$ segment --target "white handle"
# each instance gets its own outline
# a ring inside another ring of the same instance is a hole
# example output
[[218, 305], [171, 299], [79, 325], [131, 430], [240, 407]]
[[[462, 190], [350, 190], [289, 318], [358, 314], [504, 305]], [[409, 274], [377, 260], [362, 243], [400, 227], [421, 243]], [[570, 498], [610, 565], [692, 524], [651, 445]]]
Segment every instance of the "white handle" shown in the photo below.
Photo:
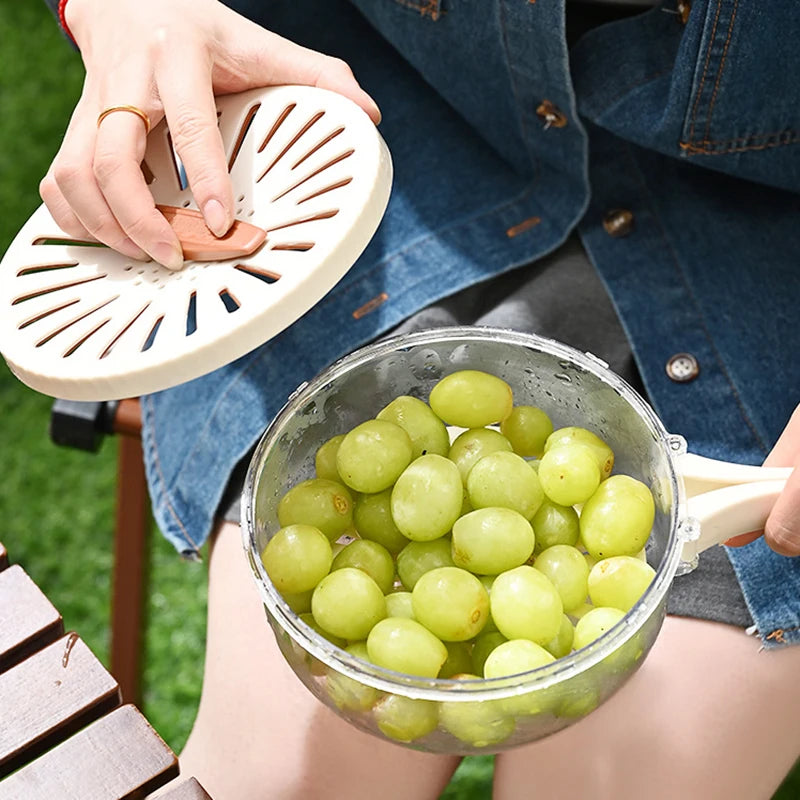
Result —
[[684, 544], [682, 555], [683, 561], [690, 562], [705, 549], [738, 535], [763, 529], [772, 508], [786, 484], [786, 480], [772, 480], [729, 486], [704, 493], [690, 498], [687, 507], [689, 517], [699, 523], [699, 537]]
[[692, 497], [725, 487], [767, 481], [786, 481], [793, 468], [773, 467], [766, 467], [738, 464], [707, 458], [691, 453], [685, 453], [677, 458], [677, 467], [683, 478], [687, 497]]

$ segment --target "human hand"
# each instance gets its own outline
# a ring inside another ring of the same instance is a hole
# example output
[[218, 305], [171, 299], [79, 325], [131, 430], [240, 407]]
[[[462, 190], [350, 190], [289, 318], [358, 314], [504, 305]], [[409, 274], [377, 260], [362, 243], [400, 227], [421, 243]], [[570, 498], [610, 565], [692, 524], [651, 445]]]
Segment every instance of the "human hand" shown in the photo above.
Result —
[[179, 269], [184, 261], [177, 235], [157, 209], [140, 167], [146, 148], [145, 124], [135, 113], [111, 113], [98, 124], [98, 116], [104, 109], [125, 103], [145, 111], [154, 127], [166, 115], [174, 146], [185, 167], [188, 182], [209, 229], [215, 236], [223, 236], [233, 223], [233, 194], [216, 119], [214, 95], [279, 84], [311, 85], [335, 91], [356, 102], [377, 125], [381, 115], [373, 100], [361, 89], [346, 63], [295, 44], [258, 26], [214, 0], [68, 0], [65, 18], [83, 57], [86, 73], [83, 90], [72, 116], [61, 147], [40, 186], [41, 196], [56, 222], [69, 235], [79, 239], [96, 239], [133, 259], [151, 258], [172, 269]]
[[794, 467], [785, 487], [772, 509], [763, 532], [759, 531], [739, 535], [724, 543], [730, 546], [741, 546], [754, 540], [763, 534], [769, 546], [776, 552], [785, 556], [800, 556], [800, 404], [796, 409], [776, 444], [764, 462], [764, 466], [775, 467]]

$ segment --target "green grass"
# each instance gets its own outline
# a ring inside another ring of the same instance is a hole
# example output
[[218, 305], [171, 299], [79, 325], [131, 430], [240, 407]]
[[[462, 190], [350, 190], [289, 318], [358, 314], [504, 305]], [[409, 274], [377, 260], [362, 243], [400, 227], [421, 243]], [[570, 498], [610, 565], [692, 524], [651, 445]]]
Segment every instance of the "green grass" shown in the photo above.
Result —
[[[95, 456], [53, 446], [47, 432], [51, 400], [22, 386], [0, 362], [0, 537], [14, 562], [21, 563], [63, 614], [66, 629], [76, 629], [98, 657], [107, 665], [110, 578], [112, 559], [116, 442], [110, 437]], [[79, 56], [65, 43], [41, 0], [0, 0], [0, 245], [0, 254], [39, 202], [37, 185], [56, 151], [79, 93], [83, 74]], [[144, 711], [171, 748], [180, 751], [190, 730], [199, 697], [205, 628], [206, 588], [204, 564], [183, 562], [161, 536], [153, 535], [150, 546], [150, 579], [144, 659]], [[492, 757], [466, 758], [441, 800], [483, 800], [490, 796]], [[787, 800], [800, 796], [800, 768], [793, 773], [773, 800]]]

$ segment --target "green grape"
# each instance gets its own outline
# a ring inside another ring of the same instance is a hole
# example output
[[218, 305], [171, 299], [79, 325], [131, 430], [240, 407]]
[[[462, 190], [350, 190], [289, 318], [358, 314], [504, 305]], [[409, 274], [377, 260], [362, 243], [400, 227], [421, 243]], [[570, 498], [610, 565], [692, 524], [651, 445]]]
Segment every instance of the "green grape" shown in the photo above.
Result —
[[528, 639], [540, 645], [546, 644], [558, 633], [563, 613], [563, 606], [557, 590], [546, 576], [532, 567], [524, 565], [498, 575], [492, 585], [491, 598], [491, 613], [498, 630], [509, 639]]
[[487, 428], [475, 428], [464, 431], [456, 437], [449, 450], [448, 458], [457, 465], [463, 481], [466, 483], [470, 471], [478, 460], [494, 452], [503, 451], [512, 452], [512, 447], [510, 443], [502, 434], [495, 430]]
[[588, 602], [585, 602], [571, 611], [569, 615], [571, 619], [577, 622], [579, 620], [589, 612], [594, 609], [594, 605]]
[[586, 601], [588, 590], [588, 584], [589, 568], [582, 553], [577, 548], [567, 545], [555, 545], [541, 552], [534, 562], [534, 567], [547, 576], [559, 592], [565, 613], [569, 613]]
[[557, 659], [565, 656], [571, 653], [574, 636], [574, 626], [569, 618], [566, 614], [562, 616], [561, 626], [557, 635], [550, 641], [543, 647]]
[[396, 555], [409, 543], [409, 539], [400, 532], [391, 516], [391, 488], [375, 494], [366, 494], [359, 496], [355, 503], [353, 518], [354, 525], [361, 538], [377, 542], [386, 548], [391, 554]]
[[556, 715], [563, 718], [576, 718], [585, 716], [598, 707], [600, 703], [600, 698], [598, 690], [588, 687], [583, 687], [579, 693], [572, 692], [565, 694], [556, 710]]
[[[492, 585], [496, 576], [494, 575], [478, 575], [479, 579], [488, 593], [490, 594]], [[491, 615], [491, 608], [490, 610], [489, 617], [480, 634], [498, 631]]]
[[385, 420], [368, 420], [349, 431], [339, 446], [336, 462], [338, 471], [345, 483], [356, 491], [368, 493], [380, 492], [392, 486], [411, 461], [412, 445], [407, 433], [399, 426]]
[[578, 444], [573, 445], [565, 445], [547, 451], [542, 458], [539, 466], [538, 475], [543, 490], [548, 499], [563, 506], [569, 506], [587, 501], [595, 491], [600, 483], [600, 472], [595, 455], [588, 447]]
[[601, 479], [605, 479], [611, 474], [614, 464], [614, 452], [602, 439], [592, 432], [584, 428], [578, 427], [564, 427], [555, 431], [548, 437], [544, 448], [544, 452], [564, 446], [570, 446], [574, 444], [581, 444], [590, 448], [596, 457], [601, 474]]
[[450, 374], [442, 379], [433, 387], [429, 398], [430, 406], [438, 417], [449, 425], [466, 428], [479, 428], [500, 422], [510, 414], [513, 406], [513, 397], [511, 387], [504, 381], [491, 374], [474, 370], [463, 370]]
[[399, 617], [403, 618], [414, 619], [411, 592], [405, 591], [397, 591], [387, 594], [385, 597], [387, 612], [387, 617]]
[[376, 415], [377, 419], [392, 422], [405, 430], [412, 443], [412, 459], [427, 454], [437, 454], [446, 457], [449, 451], [450, 439], [445, 425], [425, 402], [410, 396], [399, 396], [393, 400]]
[[538, 407], [524, 405], [514, 407], [510, 414], [501, 424], [501, 432], [511, 443], [515, 453], [521, 456], [539, 458], [543, 454], [546, 440], [553, 431], [553, 425], [548, 415]]
[[319, 529], [310, 525], [294, 524], [280, 529], [268, 542], [261, 554], [261, 560], [270, 579], [280, 593], [297, 594], [311, 590], [329, 573], [333, 556], [330, 542]]
[[366, 663], [371, 663], [369, 659], [368, 652], [366, 644], [366, 640], [360, 640], [362, 641], [351, 642], [345, 649], [348, 653], [356, 658], [360, 659]]
[[463, 495], [462, 504], [460, 512], [460, 516], [463, 516], [475, 509], [470, 502], [466, 485], [463, 488]]
[[599, 559], [624, 555], [635, 555], [644, 547], [652, 529], [655, 512], [653, 496], [647, 486], [634, 478], [624, 475], [615, 475], [604, 481], [595, 493], [583, 506], [580, 519], [581, 539], [590, 555]]
[[593, 605], [616, 608], [626, 612], [631, 609], [650, 585], [656, 573], [652, 567], [634, 556], [617, 556], [598, 561], [589, 574], [588, 581], [588, 591]]
[[523, 458], [511, 452], [499, 451], [485, 456], [478, 460], [470, 470], [467, 481], [469, 500], [473, 508], [500, 507], [512, 509], [522, 515], [525, 519], [530, 520], [542, 504], [544, 494], [537, 474]]
[[317, 477], [342, 483], [336, 464], [336, 460], [339, 447], [345, 435], [341, 434], [333, 437], [321, 445], [318, 449], [315, 456], [315, 471]]
[[456, 642], [444, 642], [448, 654], [446, 659], [439, 672], [438, 677], [444, 679], [451, 678], [455, 675], [466, 673], [472, 670], [471, 644], [463, 641]]
[[447, 648], [433, 633], [417, 621], [403, 618], [387, 618], [377, 623], [371, 630], [367, 639], [367, 649], [370, 661], [379, 666], [405, 674], [435, 679], [447, 657]]
[[498, 631], [482, 632], [476, 639], [471, 653], [472, 664], [471, 671], [479, 675], [483, 675], [485, 662], [490, 653], [499, 645], [509, 640]]
[[495, 575], [525, 563], [532, 554], [534, 546], [534, 534], [530, 523], [519, 512], [506, 508], [481, 508], [458, 519], [453, 527], [452, 542], [452, 554], [455, 565], [479, 574]]
[[375, 581], [363, 571], [349, 567], [345, 567], [327, 575], [317, 586], [312, 597], [312, 612], [316, 621], [326, 630], [335, 635], [351, 641], [365, 639], [374, 625], [386, 616], [386, 606], [383, 593]]
[[[484, 666], [484, 677], [488, 679], [518, 675], [538, 668], [554, 662], [556, 658], [544, 648], [526, 639], [515, 639], [500, 644], [489, 654]], [[505, 712], [510, 715], [517, 717], [541, 714], [551, 710], [555, 689], [539, 689], [503, 699], [499, 701]]]
[[407, 590], [412, 591], [420, 577], [427, 572], [440, 567], [455, 566], [451, 554], [451, 543], [450, 536], [428, 542], [411, 542], [397, 555], [397, 572], [402, 584]]
[[[375, 689], [340, 673], [329, 667], [326, 670], [326, 690], [336, 706], [342, 710], [359, 711], [367, 711], [373, 707], [379, 696], [379, 692]], [[369, 661], [364, 642], [358, 642], [345, 648], [347, 652], [355, 657], [367, 662]]]
[[554, 545], [560, 544], [576, 546], [579, 536], [579, 518], [575, 509], [570, 506], [562, 506], [544, 498], [540, 507], [531, 520], [535, 536], [535, 550], [538, 552]]
[[438, 709], [436, 703], [426, 700], [414, 699], [392, 694], [387, 694], [373, 707], [373, 715], [378, 727], [384, 735], [394, 740], [405, 743], [412, 742], [422, 738], [436, 729], [438, 722]]
[[609, 630], [625, 617], [625, 612], [615, 608], [596, 607], [584, 615], [576, 624], [573, 642], [573, 649], [579, 650], [587, 646]]
[[278, 505], [278, 517], [280, 525], [284, 527], [295, 524], [312, 525], [320, 530], [333, 542], [352, 526], [353, 498], [347, 488], [338, 482], [320, 478], [315, 478], [301, 482], [289, 490], [281, 499]]
[[525, 673], [555, 661], [555, 657], [544, 648], [527, 639], [516, 639], [499, 644], [488, 656], [484, 665], [484, 678], [497, 678]]
[[440, 639], [446, 641], [465, 641], [474, 637], [481, 631], [489, 615], [489, 596], [481, 582], [472, 574], [456, 567], [442, 567], [427, 572], [419, 578], [412, 592], [412, 602], [415, 618]]
[[450, 531], [461, 510], [463, 498], [463, 484], [457, 467], [448, 459], [439, 455], [432, 454], [419, 457], [399, 476], [391, 493], [391, 514], [396, 525], [402, 534], [413, 541], [429, 541], [442, 537]]
[[331, 567], [331, 572], [345, 567], [352, 567], [363, 571], [372, 577], [384, 594], [391, 591], [394, 579], [394, 560], [386, 548], [375, 542], [367, 540], [356, 540], [345, 546], [335, 557]]
[[298, 615], [311, 611], [311, 600], [313, 593], [313, 589], [307, 591], [298, 593], [281, 593], [284, 600], [294, 613]]
[[[515, 720], [505, 712], [500, 701], [443, 701], [439, 708], [439, 723], [440, 727], [461, 741], [475, 748], [482, 748], [499, 744], [511, 736], [515, 727]], [[476, 677], [467, 675], [465, 679]]]
[[310, 612], [299, 614], [299, 618], [307, 625], [317, 632], [321, 636], [331, 643], [340, 648], [344, 649], [347, 645], [347, 641], [330, 633], [321, 627]]

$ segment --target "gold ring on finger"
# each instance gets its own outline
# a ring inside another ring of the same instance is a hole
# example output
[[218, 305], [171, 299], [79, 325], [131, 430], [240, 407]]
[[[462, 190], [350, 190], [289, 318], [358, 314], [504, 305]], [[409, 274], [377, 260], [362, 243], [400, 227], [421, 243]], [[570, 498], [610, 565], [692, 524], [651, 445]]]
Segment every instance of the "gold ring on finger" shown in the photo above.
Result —
[[145, 132], [146, 136], [150, 132], [151, 126], [150, 120], [148, 114], [138, 107], [131, 105], [117, 105], [105, 109], [98, 115], [97, 122], [98, 128], [105, 117], [115, 112], [128, 112], [137, 115], [143, 122], [145, 126]]

